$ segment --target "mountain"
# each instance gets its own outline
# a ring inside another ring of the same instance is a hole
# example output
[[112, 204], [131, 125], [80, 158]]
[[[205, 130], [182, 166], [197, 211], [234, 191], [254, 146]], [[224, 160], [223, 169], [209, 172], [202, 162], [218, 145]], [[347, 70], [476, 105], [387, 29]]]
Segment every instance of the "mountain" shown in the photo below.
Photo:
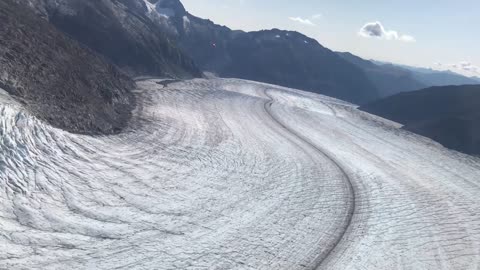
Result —
[[387, 97], [401, 92], [418, 90], [427, 87], [427, 85], [417, 79], [413, 72], [404, 68], [389, 64], [379, 65], [359, 57], [347, 52], [338, 52], [337, 54], [346, 60], [362, 69], [377, 88], [381, 97]]
[[338, 55], [353, 64], [362, 69], [368, 77], [374, 84], [383, 98], [403, 92], [419, 90], [427, 87], [438, 86], [478, 84], [480, 80], [474, 77], [470, 78], [450, 71], [439, 71], [431, 69], [408, 66], [372, 60], [366, 60], [347, 52], [337, 52]]
[[375, 86], [361, 69], [340, 57], [314, 40], [296, 32], [284, 31], [276, 29], [252, 32], [234, 31], [224, 26], [217, 25], [210, 21], [196, 17], [188, 13], [180, 1], [176, 0], [14, 0], [31, 7], [41, 16], [48, 20], [59, 29], [73, 38], [97, 52], [105, 56], [118, 66], [133, 76], [144, 75], [179, 77], [199, 77], [201, 73], [194, 63], [203, 71], [211, 72], [223, 77], [235, 77], [299, 88], [340, 98], [354, 103], [365, 104], [380, 97]]
[[479, 82], [474, 79], [449, 71], [434, 71], [429, 73], [423, 72], [415, 72], [414, 75], [416, 79], [428, 85], [433, 86], [440, 86], [457, 85], [474, 84]]
[[377, 61], [373, 62], [381, 66], [391, 66], [391, 65], [411, 71], [413, 76], [417, 80], [421, 83], [427, 86], [438, 86], [461, 85], [475, 84], [479, 82], [474, 78], [467, 77], [457, 73], [450, 71], [441, 71], [428, 68], [414, 67], [405, 65], [395, 64]]
[[380, 97], [375, 86], [362, 70], [321, 45], [315, 40], [296, 32], [284, 31], [276, 29], [251, 32], [233, 31], [227, 27], [218, 25], [208, 20], [202, 19], [189, 14], [178, 0], [145, 1], [145, 14], [166, 32], [176, 39], [180, 47], [193, 58], [203, 71], [213, 72], [222, 77], [233, 77], [254, 80], [307, 90], [312, 92], [324, 94], [359, 104], [363, 104]]
[[480, 85], [465, 85], [463, 86], [455, 86], [433, 87], [418, 91], [402, 93], [373, 103], [360, 108], [363, 110], [403, 124], [405, 129], [433, 139], [447, 147], [469, 154], [480, 155]]
[[1, 0], [0, 8], [0, 87], [22, 103], [39, 118], [44, 120], [57, 127], [73, 132], [93, 134], [108, 134], [118, 132], [126, 123], [130, 116], [134, 103], [134, 98], [130, 91], [135, 85], [130, 79], [102, 57], [67, 37], [46, 21], [37, 16], [30, 10], [9, 0]]
[[71, 37], [106, 57], [118, 66], [133, 76], [143, 75], [181, 77], [198, 77], [202, 74], [190, 58], [184, 54], [168, 36], [151, 19], [146, 16], [147, 8], [144, 0], [14, 0], [35, 9], [36, 13], [48, 20], [59, 29]]

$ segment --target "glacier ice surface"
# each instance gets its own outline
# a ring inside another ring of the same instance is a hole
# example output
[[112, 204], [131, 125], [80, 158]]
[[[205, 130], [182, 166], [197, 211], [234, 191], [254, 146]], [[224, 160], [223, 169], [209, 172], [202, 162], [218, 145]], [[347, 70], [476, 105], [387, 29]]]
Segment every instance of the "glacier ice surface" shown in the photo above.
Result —
[[0, 97], [0, 269], [356, 269], [478, 269], [480, 265], [480, 160], [444, 148], [430, 140], [399, 129], [399, 125], [357, 110], [353, 105], [332, 98], [276, 86], [234, 79], [200, 79], [172, 83], [165, 87], [156, 79], [140, 80], [136, 92], [139, 104], [129, 128], [119, 135], [94, 137], [71, 134], [51, 127], [33, 117], [4, 93]]

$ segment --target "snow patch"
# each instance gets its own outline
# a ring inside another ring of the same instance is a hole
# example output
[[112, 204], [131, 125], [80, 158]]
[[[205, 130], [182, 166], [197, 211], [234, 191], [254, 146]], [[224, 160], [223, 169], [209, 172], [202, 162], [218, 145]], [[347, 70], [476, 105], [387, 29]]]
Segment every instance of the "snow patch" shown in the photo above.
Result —
[[154, 11], [155, 11], [156, 7], [156, 5], [151, 3], [147, 0], [143, 0], [148, 10], [148, 13], [150, 13]]
[[186, 16], [183, 16], [183, 23], [184, 29], [188, 29], [190, 25], [190, 18], [189, 20], [188, 16], [184, 15]]
[[173, 9], [167, 8], [158, 8], [158, 6], [156, 10], [159, 15], [167, 18], [174, 17], [175, 15], [175, 11]]

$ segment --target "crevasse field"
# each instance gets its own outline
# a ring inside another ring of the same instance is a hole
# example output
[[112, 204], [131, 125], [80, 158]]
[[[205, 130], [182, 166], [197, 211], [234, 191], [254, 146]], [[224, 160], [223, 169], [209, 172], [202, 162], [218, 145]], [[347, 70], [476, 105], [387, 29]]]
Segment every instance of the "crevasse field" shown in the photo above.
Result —
[[0, 269], [340, 269], [480, 269], [480, 160], [448, 150], [429, 140], [399, 129], [399, 125], [359, 111], [352, 105], [338, 100], [300, 91], [235, 79], [217, 79], [162, 83], [157, 79], [138, 81], [138, 105], [129, 128], [120, 135], [101, 137], [74, 135], [51, 127], [35, 119], [4, 94], [0, 100], [0, 186]]

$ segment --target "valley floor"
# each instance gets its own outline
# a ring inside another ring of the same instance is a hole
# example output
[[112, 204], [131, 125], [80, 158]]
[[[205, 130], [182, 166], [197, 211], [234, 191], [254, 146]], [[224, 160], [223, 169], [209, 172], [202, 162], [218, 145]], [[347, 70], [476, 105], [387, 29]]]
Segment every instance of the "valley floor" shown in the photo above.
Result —
[[321, 269], [478, 269], [480, 264], [480, 160], [448, 150], [429, 140], [399, 129], [398, 125], [357, 110], [353, 105], [319, 95], [258, 83], [233, 79], [217, 79], [162, 83], [159, 79], [138, 80], [138, 105], [130, 127], [120, 135], [101, 137], [74, 135], [51, 127], [33, 118], [17, 104], [6, 97], [0, 98], [0, 269]]

